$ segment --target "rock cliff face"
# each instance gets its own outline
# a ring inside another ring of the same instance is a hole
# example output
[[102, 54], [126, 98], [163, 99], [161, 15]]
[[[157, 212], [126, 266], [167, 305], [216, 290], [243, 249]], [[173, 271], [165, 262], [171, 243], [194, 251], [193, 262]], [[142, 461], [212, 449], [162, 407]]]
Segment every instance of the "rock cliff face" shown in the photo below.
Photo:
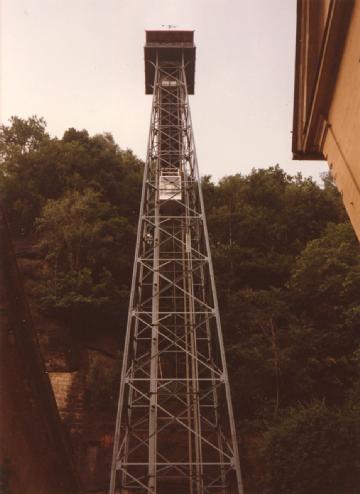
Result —
[[0, 489], [3, 494], [75, 494], [79, 492], [71, 448], [60, 419], [49, 380], [40, 351], [29, 308], [27, 304], [5, 220], [0, 216], [1, 263], [0, 268], [0, 342], [1, 356], [0, 383], [1, 417], [0, 423], [1, 465]]
[[64, 424], [73, 449], [77, 473], [81, 483], [81, 487], [84, 492], [106, 492], [108, 488], [112, 450], [112, 439], [114, 431], [116, 410], [114, 405], [117, 392], [117, 379], [111, 381], [104, 393], [98, 391], [103, 385], [102, 379], [117, 373], [121, 365], [115, 348], [119, 345], [113, 338], [105, 333], [99, 334], [77, 334], [76, 329], [46, 316], [38, 310], [33, 295], [33, 281], [40, 276], [42, 261], [33, 241], [17, 241], [14, 246], [19, 267], [24, 283], [26, 295], [30, 305], [41, 348], [42, 354], [54, 393], [60, 416]]
[[5, 224], [1, 220], [0, 225], [2, 242], [0, 278], [1, 374], [0, 384], [1, 398], [1, 493], [6, 494], [76, 494], [80, 492], [107, 492], [108, 488], [116, 410], [115, 399], [118, 378], [110, 380], [104, 390], [103, 381], [118, 373], [120, 365], [115, 341], [107, 335], [74, 335], [73, 329], [44, 315], [37, 309], [33, 295], [33, 281], [41, 274], [42, 261], [32, 241], [20, 241], [6, 244], [10, 238], [5, 231]]
[[[108, 400], [105, 395], [99, 405], [91, 394], [96, 393], [96, 382], [91, 382], [91, 376], [94, 372], [94, 362], [97, 361], [97, 368], [102, 366], [102, 373], [106, 368], [110, 373], [121, 364], [105, 347], [114, 348], [114, 342], [110, 342], [105, 338], [94, 338], [89, 335], [74, 335], [73, 329], [42, 314], [37, 310], [32, 294], [32, 282], [40, 273], [41, 266], [36, 255], [36, 251], [30, 242], [19, 241], [14, 244], [19, 267], [24, 283], [26, 294], [29, 301], [45, 364], [56, 400], [59, 413], [72, 447], [77, 473], [80, 479], [82, 492], [106, 492], [108, 488], [112, 450], [112, 439], [115, 421], [114, 399]], [[88, 345], [93, 347], [90, 351]]]

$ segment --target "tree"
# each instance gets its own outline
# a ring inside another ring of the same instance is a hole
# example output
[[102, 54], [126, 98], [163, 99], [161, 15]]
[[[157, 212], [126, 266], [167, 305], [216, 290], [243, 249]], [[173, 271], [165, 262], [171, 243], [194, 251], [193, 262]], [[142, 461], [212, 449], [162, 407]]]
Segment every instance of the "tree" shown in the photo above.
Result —
[[[338, 224], [329, 224], [326, 230], [322, 236], [309, 242], [304, 250], [295, 263], [289, 285], [298, 308], [301, 312], [315, 320], [331, 324], [342, 321], [344, 317], [359, 314], [360, 308], [359, 296], [360, 290], [360, 253], [359, 246], [349, 222]], [[308, 304], [309, 294], [311, 294], [312, 303]], [[360, 319], [354, 322], [360, 323]]]
[[340, 492], [344, 494], [357, 494], [360, 484], [360, 403], [353, 404], [342, 409], [330, 409], [322, 402], [315, 402], [308, 406], [300, 406], [290, 410], [283, 420], [271, 428], [265, 436], [264, 449], [264, 454], [267, 464], [267, 475], [265, 491], [270, 494], [336, 494]]
[[49, 139], [49, 135], [45, 131], [46, 127], [46, 123], [44, 119], [33, 116], [25, 120], [15, 116], [10, 117], [10, 126], [0, 125], [0, 163], [8, 172], [12, 167], [16, 166], [16, 160], [25, 154], [37, 150], [43, 141]]
[[134, 229], [125, 218], [118, 216], [115, 208], [108, 203], [102, 201], [99, 193], [87, 188], [81, 195], [78, 191], [70, 191], [58, 200], [48, 200], [37, 222], [38, 231], [40, 235], [40, 246], [44, 253], [47, 261], [43, 271], [43, 282], [38, 288], [41, 308], [76, 321], [76, 325], [85, 326], [96, 315], [114, 319], [118, 318], [122, 308], [123, 292], [127, 293], [126, 287], [129, 274], [128, 263], [123, 260], [128, 258], [129, 247], [134, 243]]
[[34, 116], [26, 121], [13, 117], [11, 126], [2, 126], [0, 130], [0, 140], [2, 144], [0, 186], [1, 193], [15, 234], [27, 235], [33, 233], [35, 218], [39, 216], [44, 205], [48, 199], [58, 199], [69, 190], [83, 191], [90, 188], [99, 192], [104, 200], [117, 207], [120, 215], [128, 217], [132, 223], [136, 223], [140, 193], [142, 163], [129, 151], [123, 151], [116, 145], [110, 133], [90, 137], [86, 130], [78, 131], [72, 128], [65, 132], [63, 139], [49, 138], [45, 131], [45, 121]]

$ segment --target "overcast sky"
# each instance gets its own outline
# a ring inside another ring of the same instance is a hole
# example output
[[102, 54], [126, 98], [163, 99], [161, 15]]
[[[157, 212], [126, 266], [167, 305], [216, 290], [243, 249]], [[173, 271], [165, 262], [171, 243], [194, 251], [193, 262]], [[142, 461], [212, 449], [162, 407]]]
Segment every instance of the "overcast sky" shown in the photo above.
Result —
[[144, 71], [143, 48], [146, 29], [161, 29], [162, 25], [171, 24], [180, 29], [194, 29], [197, 49], [195, 95], [190, 97], [195, 135], [201, 174], [211, 174], [216, 179], [229, 174], [249, 172], [252, 167], [265, 167], [278, 163], [291, 174], [300, 171], [317, 179], [321, 171], [328, 170], [325, 162], [292, 162], [291, 150], [295, 40], [296, 0], [2, 0], [1, 31], [1, 119], [4, 124], [12, 114], [25, 118], [34, 114], [45, 117], [50, 134], [60, 137], [68, 127], [85, 128], [91, 133], [111, 132], [120, 147], [131, 149], [144, 160], [149, 124], [151, 97], [144, 94]]

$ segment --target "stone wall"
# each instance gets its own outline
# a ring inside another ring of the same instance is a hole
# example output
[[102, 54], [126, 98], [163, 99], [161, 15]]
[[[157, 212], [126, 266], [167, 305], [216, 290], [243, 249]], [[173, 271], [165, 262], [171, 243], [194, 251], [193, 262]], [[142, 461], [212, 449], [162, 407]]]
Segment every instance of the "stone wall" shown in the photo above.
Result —
[[84, 492], [106, 492], [108, 488], [113, 444], [113, 436], [115, 424], [115, 409], [101, 408], [101, 403], [94, 405], [94, 399], [90, 400], [91, 394], [98, 391], [93, 388], [94, 384], [89, 379], [93, 370], [94, 359], [102, 370], [119, 364], [115, 359], [104, 355], [99, 351], [82, 348], [79, 367], [76, 371], [60, 372], [48, 372], [56, 399], [60, 415], [69, 433], [75, 455], [77, 469]]
[[76, 371], [70, 372], [49, 372], [50, 379], [54, 392], [60, 415], [63, 421], [68, 425], [69, 429], [72, 433], [77, 433], [81, 431], [82, 423], [84, 415], [84, 408], [85, 378], [84, 373], [80, 370]]

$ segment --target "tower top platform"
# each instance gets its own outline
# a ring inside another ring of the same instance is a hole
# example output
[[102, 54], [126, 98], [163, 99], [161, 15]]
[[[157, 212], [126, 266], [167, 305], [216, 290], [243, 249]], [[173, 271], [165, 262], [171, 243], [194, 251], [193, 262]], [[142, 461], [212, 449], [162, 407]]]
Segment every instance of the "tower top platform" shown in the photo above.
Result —
[[145, 94], [152, 94], [155, 74], [156, 56], [157, 53], [159, 62], [180, 62], [184, 54], [185, 71], [186, 75], [188, 94], [194, 94], [195, 74], [195, 60], [196, 48], [194, 44], [194, 31], [166, 30], [158, 31], [146, 31], [146, 43], [144, 48], [145, 64]]

